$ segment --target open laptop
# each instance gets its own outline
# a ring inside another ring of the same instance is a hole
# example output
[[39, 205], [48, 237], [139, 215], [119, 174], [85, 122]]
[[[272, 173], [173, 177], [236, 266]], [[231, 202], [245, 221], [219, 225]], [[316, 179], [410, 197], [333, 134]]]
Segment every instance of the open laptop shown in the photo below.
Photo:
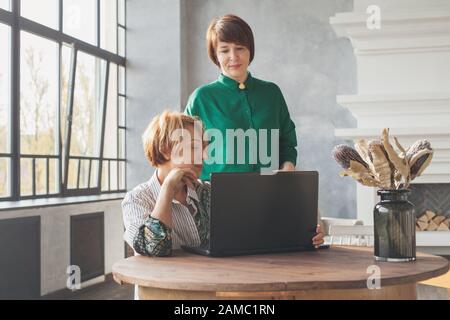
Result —
[[280, 252], [309, 250], [313, 249], [312, 241], [318, 221], [318, 171], [298, 171], [296, 172], [279, 172], [274, 175], [262, 175], [258, 173], [213, 173], [211, 179], [210, 240], [208, 244], [198, 247], [181, 246], [189, 252], [211, 256], [221, 256], [244, 255]]

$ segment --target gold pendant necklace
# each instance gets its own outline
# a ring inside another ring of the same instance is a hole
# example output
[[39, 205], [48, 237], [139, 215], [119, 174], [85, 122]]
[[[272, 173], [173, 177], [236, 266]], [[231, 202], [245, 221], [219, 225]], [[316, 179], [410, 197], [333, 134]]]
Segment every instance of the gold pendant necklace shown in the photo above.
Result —
[[246, 87], [244, 83], [240, 83], [239, 85], [239, 89], [244, 90]]

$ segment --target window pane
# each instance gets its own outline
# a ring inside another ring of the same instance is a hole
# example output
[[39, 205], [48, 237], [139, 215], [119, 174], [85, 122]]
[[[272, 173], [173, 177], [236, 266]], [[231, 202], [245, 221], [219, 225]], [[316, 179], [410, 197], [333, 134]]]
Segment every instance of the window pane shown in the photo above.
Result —
[[119, 140], [118, 145], [119, 143], [118, 149], [119, 147], [119, 153], [118, 157], [121, 159], [124, 159], [125, 157], [125, 130], [123, 129], [119, 129]]
[[110, 190], [112, 191], [116, 191], [118, 188], [118, 172], [117, 161], [111, 161], [110, 176]]
[[0, 197], [6, 197], [10, 196], [10, 187], [9, 189], [10, 183], [10, 159], [8, 158], [0, 158]]
[[20, 192], [21, 196], [32, 195], [32, 159], [28, 158], [21, 158], [20, 161]]
[[35, 171], [36, 177], [36, 194], [39, 195], [47, 194], [47, 172], [46, 159], [36, 159], [35, 162], [35, 167], [36, 173]]
[[83, 189], [88, 188], [89, 184], [89, 160], [81, 160], [80, 165], [80, 175], [79, 188]]
[[121, 56], [125, 56], [126, 52], [125, 54], [125, 29], [121, 27], [118, 27], [118, 54]]
[[0, 8], [7, 10], [10, 10], [10, 0], [0, 0]]
[[35, 36], [25, 32], [21, 32], [21, 48], [20, 95], [20, 99], [21, 153], [24, 154], [49, 154], [53, 155], [57, 153], [57, 116], [58, 82], [58, 46], [56, 43], [43, 38]]
[[125, 171], [125, 161], [120, 161], [119, 164], [119, 189], [121, 190], [125, 190], [125, 178], [126, 180]]
[[117, 158], [117, 138], [118, 140], [117, 125], [117, 66], [111, 63], [110, 66], [108, 92], [107, 109], [105, 129], [104, 157], [109, 158]]
[[68, 181], [67, 188], [70, 189], [76, 189], [77, 187], [78, 167], [78, 163], [79, 163], [78, 159], [71, 159], [69, 160]]
[[118, 20], [119, 24], [124, 25], [125, 25], [125, 0], [118, 0]]
[[21, 15], [24, 17], [39, 23], [58, 30], [59, 24], [59, 0], [38, 0], [40, 1], [32, 0], [21, 0]]
[[90, 184], [90, 188], [97, 188], [98, 186], [98, 173], [99, 161], [97, 160], [93, 160], [91, 166], [91, 173]]
[[102, 48], [115, 53], [117, 52], [117, 22], [116, 15], [117, 17], [116, 1], [112, 0], [101, 0], [100, 5], [100, 10], [101, 14], [100, 21], [100, 30], [101, 32], [100, 36], [101, 48]]
[[58, 166], [58, 162], [60, 162], [56, 159], [49, 159], [49, 194], [54, 194], [59, 193], [59, 175], [58, 170], [59, 172]]
[[119, 122], [118, 120], [119, 126], [125, 127], [126, 125], [126, 116], [125, 97], [119, 96], [119, 112], [118, 110], [119, 116]]
[[119, 70], [118, 79], [119, 82], [118, 86], [118, 92], [125, 95], [125, 80], [126, 82], [125, 75], [125, 69], [123, 66], [119, 66]]
[[9, 122], [10, 114], [9, 116], [10, 104], [10, 35], [10, 28], [0, 23], [0, 43], [2, 48], [6, 48], [4, 50], [0, 50], [0, 153], [6, 153], [10, 152], [9, 141], [10, 136], [9, 133]]
[[72, 48], [63, 44], [61, 52], [61, 64], [60, 68], [61, 80], [60, 87], [61, 85], [61, 93], [60, 97], [61, 101], [60, 100], [61, 106], [61, 130], [63, 139], [65, 135], [65, 130], [66, 122], [65, 124], [67, 114], [68, 92], [70, 76], [70, 68]]
[[96, 58], [80, 51], [78, 54], [77, 60], [72, 123], [70, 150], [71, 155], [80, 156], [99, 157], [99, 152], [100, 136], [102, 116], [101, 96], [103, 93], [105, 74], [105, 61]]
[[102, 168], [101, 188], [101, 191], [109, 191], [109, 170], [110, 172], [109, 165], [109, 161], [103, 161]]
[[97, 1], [91, 0], [63, 0], [63, 32], [77, 38], [92, 44], [96, 44], [97, 22]]

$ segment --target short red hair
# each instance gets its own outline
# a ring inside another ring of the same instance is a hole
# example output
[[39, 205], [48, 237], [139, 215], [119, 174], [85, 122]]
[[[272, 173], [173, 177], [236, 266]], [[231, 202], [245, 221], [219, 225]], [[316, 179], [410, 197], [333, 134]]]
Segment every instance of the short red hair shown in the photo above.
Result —
[[171, 139], [171, 134], [178, 129], [183, 129], [188, 125], [194, 126], [194, 123], [200, 121], [198, 118], [178, 112], [166, 110], [162, 114], [158, 115], [153, 118], [142, 136], [143, 145], [145, 154], [152, 166], [156, 167], [169, 161], [169, 156], [174, 146], [177, 142]]

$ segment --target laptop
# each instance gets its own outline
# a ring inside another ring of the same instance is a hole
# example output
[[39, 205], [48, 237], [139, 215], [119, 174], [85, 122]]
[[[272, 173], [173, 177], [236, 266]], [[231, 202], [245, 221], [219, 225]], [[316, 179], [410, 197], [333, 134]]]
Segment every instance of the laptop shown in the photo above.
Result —
[[245, 255], [294, 251], [302, 251], [314, 249], [312, 242], [318, 220], [318, 171], [299, 171], [295, 172], [279, 172], [273, 175], [262, 175], [258, 173], [213, 173], [211, 178], [210, 243], [197, 247], [181, 246], [184, 250], [198, 254], [210, 256], [222, 256]]

